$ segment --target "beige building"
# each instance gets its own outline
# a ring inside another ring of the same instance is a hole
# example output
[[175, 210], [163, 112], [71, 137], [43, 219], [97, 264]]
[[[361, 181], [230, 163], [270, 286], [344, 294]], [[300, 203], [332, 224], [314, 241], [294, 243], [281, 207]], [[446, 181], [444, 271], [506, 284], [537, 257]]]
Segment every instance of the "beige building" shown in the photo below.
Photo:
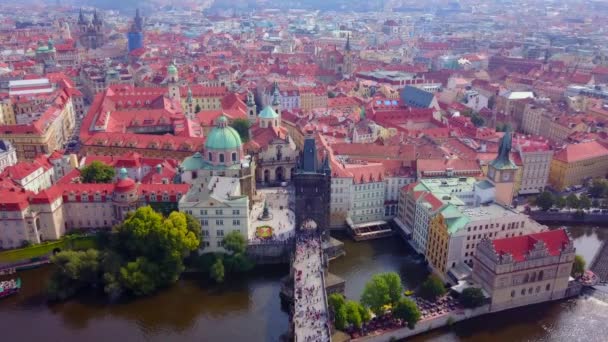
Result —
[[473, 272], [473, 281], [481, 286], [491, 298], [490, 311], [499, 311], [511, 308], [559, 299], [569, 296], [569, 279], [575, 255], [575, 249], [571, 240], [565, 230], [561, 229], [533, 234], [494, 240], [487, 238], [483, 239], [476, 250]]
[[549, 178], [550, 184], [558, 190], [562, 190], [567, 187], [581, 184], [590, 179], [600, 177], [605, 177], [608, 173], [608, 149], [596, 141], [591, 141], [575, 144], [570, 144], [555, 153], [552, 160]]
[[568, 115], [554, 116], [549, 115], [549, 113], [544, 113], [541, 118], [539, 133], [542, 136], [556, 143], [563, 143], [572, 134], [576, 132], [586, 132], [588, 127], [582, 116], [572, 116]]
[[547, 140], [543, 139], [531, 139], [524, 138], [522, 139], [515, 139], [513, 144], [522, 162], [520, 183], [517, 189], [518, 194], [530, 194], [539, 193], [543, 191], [548, 182], [551, 163], [553, 156], [553, 151], [551, 150]]
[[38, 119], [29, 124], [17, 125], [6, 125], [0, 126], [0, 139], [10, 141], [16, 149], [18, 158], [31, 160], [40, 154], [47, 154], [55, 150], [61, 150], [72, 134], [75, 124], [75, 113], [72, 98], [65, 90], [61, 90], [59, 95], [53, 103], [48, 106]]
[[528, 103], [525, 108], [522, 119], [521, 129], [524, 133], [534, 135], [539, 135], [541, 127], [541, 117], [546, 114], [547, 111], [546, 108], [539, 106], [533, 103]]

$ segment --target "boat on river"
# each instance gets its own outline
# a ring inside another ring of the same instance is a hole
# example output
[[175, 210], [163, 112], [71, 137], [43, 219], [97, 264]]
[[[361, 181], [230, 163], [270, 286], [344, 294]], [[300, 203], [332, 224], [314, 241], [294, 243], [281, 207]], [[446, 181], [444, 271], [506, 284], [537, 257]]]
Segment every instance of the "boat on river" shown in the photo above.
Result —
[[21, 282], [20, 278], [16, 278], [18, 279], [13, 279], [5, 281], [0, 281], [0, 298], [8, 297], [9, 296], [18, 293], [21, 287]]

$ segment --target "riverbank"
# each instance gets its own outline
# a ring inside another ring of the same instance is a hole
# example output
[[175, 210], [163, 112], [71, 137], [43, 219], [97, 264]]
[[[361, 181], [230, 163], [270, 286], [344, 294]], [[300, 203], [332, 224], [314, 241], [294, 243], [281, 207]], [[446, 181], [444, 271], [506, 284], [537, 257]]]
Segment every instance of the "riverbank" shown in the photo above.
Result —
[[[101, 342], [118, 339], [136, 342], [151, 341], [279, 341], [281, 335], [289, 330], [289, 316], [282, 308], [279, 295], [281, 278], [289, 273], [288, 265], [255, 268], [251, 274], [221, 286], [201, 285], [196, 278], [187, 276], [169, 288], [149, 297], [118, 303], [108, 303], [105, 298], [85, 295], [63, 303], [47, 305], [44, 294], [50, 266], [18, 273], [24, 282], [20, 293], [0, 301], [0, 323], [16, 329], [4, 329], [3, 336], [7, 341], [66, 340], [84, 340], [88, 342]], [[578, 298], [540, 304], [471, 318], [452, 325], [409, 337], [408, 342], [446, 341], [451, 342], [576, 341], [604, 341], [598, 337], [608, 336], [608, 325], [597, 323], [608, 321], [608, 304], [591, 296], [582, 296]], [[345, 256], [330, 262], [329, 271], [346, 280], [345, 293], [348, 299], [359, 300], [366, 281], [374, 274], [385, 272], [397, 272], [403, 279], [405, 289], [416, 288], [427, 276], [423, 265], [406, 244], [399, 239], [388, 239], [356, 243], [346, 238], [338, 237], [344, 242]], [[608, 239], [608, 229], [577, 226], [569, 229], [577, 250], [589, 260], [601, 242]], [[36, 322], [36, 329], [28, 329], [32, 322]]]

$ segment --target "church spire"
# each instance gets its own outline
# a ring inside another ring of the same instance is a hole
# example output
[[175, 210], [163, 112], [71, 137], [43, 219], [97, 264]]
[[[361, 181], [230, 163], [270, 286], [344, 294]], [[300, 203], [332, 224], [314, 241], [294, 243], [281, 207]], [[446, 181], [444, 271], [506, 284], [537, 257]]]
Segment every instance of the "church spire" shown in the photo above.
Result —
[[350, 40], [350, 33], [348, 33], [347, 38], [346, 44], [345, 47], [345, 51], [351, 51]]

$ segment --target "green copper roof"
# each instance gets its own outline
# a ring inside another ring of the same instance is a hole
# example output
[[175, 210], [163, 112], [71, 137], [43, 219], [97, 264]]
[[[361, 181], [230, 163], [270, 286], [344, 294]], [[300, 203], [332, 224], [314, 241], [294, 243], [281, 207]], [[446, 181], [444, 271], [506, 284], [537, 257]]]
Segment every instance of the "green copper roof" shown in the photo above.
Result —
[[225, 116], [221, 116], [217, 121], [218, 125], [210, 132], [207, 138], [205, 145], [205, 149], [210, 150], [232, 150], [240, 148], [242, 144], [242, 142], [238, 132], [233, 128], [227, 125], [227, 120]]
[[467, 217], [463, 215], [457, 207], [451, 204], [446, 205], [441, 211], [441, 213], [445, 220], [447, 225], [448, 231], [450, 235], [455, 233], [462, 229], [466, 226], [469, 221]]
[[259, 118], [266, 119], [273, 119], [278, 118], [278, 115], [271, 106], [267, 106], [260, 112], [259, 117]]
[[510, 154], [512, 146], [512, 135], [509, 129], [504, 134], [500, 141], [500, 143], [497, 158], [491, 162], [490, 165], [497, 169], [517, 169], [517, 166], [512, 162], [510, 158]]
[[168, 74], [172, 74], [171, 75], [177, 74], [177, 68], [174, 64], [170, 64], [167, 69]]
[[184, 159], [180, 166], [185, 171], [189, 171], [202, 169], [204, 164], [204, 161], [200, 152], [196, 152], [193, 156], [188, 157]]

